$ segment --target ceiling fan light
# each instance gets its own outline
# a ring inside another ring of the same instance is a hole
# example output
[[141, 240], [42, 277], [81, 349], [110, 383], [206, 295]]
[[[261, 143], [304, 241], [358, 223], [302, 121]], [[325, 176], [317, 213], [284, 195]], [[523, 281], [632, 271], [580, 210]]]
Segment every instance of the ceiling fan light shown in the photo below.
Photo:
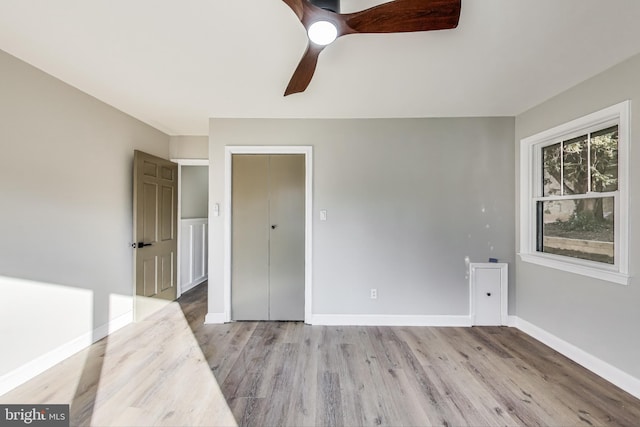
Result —
[[328, 21], [317, 21], [310, 26], [308, 30], [308, 35], [310, 40], [314, 43], [323, 46], [329, 45], [331, 43], [337, 38], [337, 30], [336, 26], [332, 23]]

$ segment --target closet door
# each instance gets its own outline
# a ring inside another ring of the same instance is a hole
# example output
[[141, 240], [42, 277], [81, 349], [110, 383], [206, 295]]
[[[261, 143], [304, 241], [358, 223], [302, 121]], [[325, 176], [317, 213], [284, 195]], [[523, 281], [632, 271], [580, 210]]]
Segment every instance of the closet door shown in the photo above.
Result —
[[304, 293], [305, 223], [304, 219], [305, 205], [305, 167], [304, 154], [292, 154], [290, 155], [271, 155], [269, 180], [270, 220], [271, 224], [270, 237], [270, 320], [304, 320]]
[[232, 320], [304, 320], [304, 315], [305, 193], [305, 157], [297, 154], [251, 155], [232, 155]]
[[269, 320], [269, 197], [268, 178], [269, 155], [233, 155], [232, 161], [232, 320]]

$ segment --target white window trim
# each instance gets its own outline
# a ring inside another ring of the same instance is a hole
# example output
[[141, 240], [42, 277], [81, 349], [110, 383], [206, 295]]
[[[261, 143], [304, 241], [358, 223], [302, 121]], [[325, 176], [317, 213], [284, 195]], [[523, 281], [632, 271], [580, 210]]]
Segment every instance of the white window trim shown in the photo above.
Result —
[[[519, 256], [523, 261], [624, 285], [629, 284], [629, 248], [628, 235], [629, 229], [628, 190], [629, 178], [630, 110], [630, 101], [626, 101], [520, 140], [520, 241]], [[615, 265], [611, 265], [562, 256], [537, 252], [536, 245], [535, 199], [538, 195], [538, 189], [540, 184], [536, 181], [540, 173], [535, 166], [540, 164], [540, 147], [549, 144], [551, 141], [575, 134], [582, 130], [607, 123], [615, 119], [618, 124], [618, 195], [615, 210]]]

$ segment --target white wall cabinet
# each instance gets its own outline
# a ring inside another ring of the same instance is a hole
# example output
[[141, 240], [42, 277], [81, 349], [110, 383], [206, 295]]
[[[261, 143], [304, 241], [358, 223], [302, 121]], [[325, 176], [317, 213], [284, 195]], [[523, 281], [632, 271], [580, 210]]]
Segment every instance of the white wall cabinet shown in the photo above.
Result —
[[200, 218], [198, 219], [181, 219], [180, 277], [180, 292], [184, 293], [194, 287], [208, 279], [208, 264], [207, 260], [208, 240], [208, 218]]
[[471, 263], [469, 267], [470, 269], [470, 314], [472, 325], [477, 326], [492, 326], [507, 325], [508, 317], [508, 264], [504, 263]]

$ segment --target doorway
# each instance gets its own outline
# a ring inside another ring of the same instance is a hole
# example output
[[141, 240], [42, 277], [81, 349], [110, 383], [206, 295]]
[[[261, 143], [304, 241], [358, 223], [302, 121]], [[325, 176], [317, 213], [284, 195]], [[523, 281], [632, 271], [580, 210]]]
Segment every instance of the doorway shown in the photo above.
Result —
[[[308, 323], [311, 321], [311, 260], [312, 188], [312, 148], [307, 146], [227, 146], [225, 150], [225, 195], [224, 208], [225, 244], [224, 277], [225, 321], [238, 320], [250, 320], [239, 311], [238, 305], [243, 294], [241, 290], [236, 289], [233, 284], [234, 270], [238, 272], [238, 267], [233, 265], [234, 244], [234, 232], [239, 225], [233, 215], [234, 197], [233, 188], [236, 184], [237, 176], [234, 172], [234, 168], [239, 166], [234, 161], [234, 156], [253, 155], [257, 158], [261, 155], [266, 156], [261, 160], [268, 163], [275, 159], [276, 163], [284, 159], [293, 159], [297, 157], [285, 155], [297, 155], [298, 161], [305, 164], [301, 167], [303, 203], [301, 201], [299, 210], [303, 212], [302, 227], [297, 228], [302, 235], [303, 244], [299, 246], [300, 264], [297, 270], [298, 276], [294, 281], [298, 283], [302, 280], [303, 286], [298, 285], [297, 291], [302, 291], [303, 298], [299, 297], [296, 304], [302, 309], [294, 316], [287, 315], [283, 318], [276, 310], [270, 313], [269, 308], [277, 306], [273, 299], [267, 302], [265, 310], [263, 302], [262, 314], [259, 318], [249, 314], [255, 320], [262, 318], [262, 320], [303, 320]], [[263, 240], [268, 240], [270, 235], [279, 231], [286, 231], [281, 228], [282, 223], [270, 223], [268, 215], [266, 220], [262, 220], [266, 227], [263, 233]], [[259, 287], [261, 293], [269, 298], [270, 294], [270, 285], [264, 285], [272, 279], [267, 275]], [[269, 270], [269, 264], [265, 270], [263, 263], [262, 272]], [[267, 257], [272, 257], [271, 253], [267, 250]], [[272, 157], [272, 155], [284, 155], [280, 157]], [[251, 295], [251, 290], [243, 295]], [[240, 256], [236, 252], [234, 257]], [[255, 250], [252, 246], [249, 251]], [[279, 237], [274, 234], [273, 238]]]
[[208, 244], [209, 238], [208, 199], [209, 161], [205, 159], [175, 159], [170, 159], [178, 165], [178, 173], [180, 189], [178, 196], [178, 261], [177, 265], [178, 275], [178, 298], [184, 293], [208, 280]]

